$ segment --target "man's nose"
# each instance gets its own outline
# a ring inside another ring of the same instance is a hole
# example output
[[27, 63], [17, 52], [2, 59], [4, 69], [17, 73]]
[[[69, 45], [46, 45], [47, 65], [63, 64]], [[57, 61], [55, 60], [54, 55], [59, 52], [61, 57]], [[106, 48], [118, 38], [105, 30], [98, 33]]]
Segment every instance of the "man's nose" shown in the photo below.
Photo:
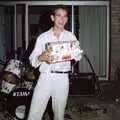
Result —
[[60, 22], [63, 22], [64, 21], [64, 17], [60, 17]]

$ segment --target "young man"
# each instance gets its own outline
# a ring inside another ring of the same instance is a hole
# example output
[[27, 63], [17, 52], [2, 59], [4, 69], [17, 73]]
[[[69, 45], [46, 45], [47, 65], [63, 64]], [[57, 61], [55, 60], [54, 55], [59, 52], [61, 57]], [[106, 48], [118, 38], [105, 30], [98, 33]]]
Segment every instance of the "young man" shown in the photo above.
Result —
[[[51, 17], [52, 22], [54, 23], [52, 28], [49, 30], [41, 34], [37, 39], [34, 49], [29, 58], [30, 62], [31, 63], [33, 67], [37, 67], [40, 65], [39, 69], [40, 73], [40, 74], [36, 87], [35, 87], [32, 100], [29, 114], [28, 119], [29, 120], [41, 120], [47, 105], [50, 95], [52, 98], [52, 106], [54, 114], [54, 120], [64, 120], [64, 114], [67, 100], [69, 88], [69, 84], [68, 73], [70, 70], [70, 61], [61, 62], [55, 63], [51, 63], [51, 62], [54, 58], [55, 57], [51, 56], [49, 50], [46, 50], [45, 47], [46, 43], [50, 42], [65, 41], [76, 40], [76, 37], [70, 32], [64, 29], [64, 27], [66, 24], [68, 20], [68, 13], [67, 8], [63, 5], [56, 5], [54, 9], [52, 14]], [[76, 60], [81, 58], [81, 56], [79, 56]]]

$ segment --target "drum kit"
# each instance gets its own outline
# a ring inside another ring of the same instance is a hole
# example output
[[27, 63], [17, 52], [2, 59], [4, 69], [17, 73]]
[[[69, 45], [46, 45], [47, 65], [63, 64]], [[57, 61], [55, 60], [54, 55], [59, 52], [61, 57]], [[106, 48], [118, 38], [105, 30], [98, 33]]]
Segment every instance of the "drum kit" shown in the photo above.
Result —
[[[34, 68], [30, 66], [27, 66], [20, 61], [21, 60], [15, 59], [10, 59], [5, 65], [4, 63], [4, 67], [1, 73], [2, 73], [2, 75], [0, 75], [1, 82], [0, 80], [1, 85], [0, 94], [1, 95], [5, 98], [3, 98], [4, 104], [4, 108], [3, 108], [5, 112], [4, 113], [4, 119], [2, 120], [27, 120], [27, 118], [29, 111], [30, 106], [33, 92], [35, 86], [37, 82], [37, 80], [40, 74], [39, 70]], [[44, 114], [42, 120], [52, 120], [53, 118], [53, 112], [51, 115], [52, 110], [51, 106], [52, 106], [50, 101], [49, 103], [50, 105], [48, 105]]]
[[[6, 107], [10, 115], [11, 116], [13, 116], [8, 120], [18, 120], [18, 119], [22, 120], [26, 120], [26, 118], [29, 108], [32, 95], [32, 92], [34, 88], [37, 78], [39, 75], [35, 73], [34, 69], [29, 69], [29, 67], [26, 68], [24, 64], [19, 60], [13, 59], [12, 59], [8, 61], [4, 68], [1, 77], [0, 75], [1, 83], [1, 94], [5, 94], [6, 99]], [[29, 102], [29, 106], [28, 104]], [[16, 101], [18, 102], [15, 102]]]
[[1, 77], [2, 83], [1, 88], [1, 92], [6, 93], [4, 94], [8, 94], [15, 89], [19, 87], [26, 88], [30, 90], [33, 88], [33, 84], [34, 82], [37, 78], [34, 72], [34, 68], [33, 70], [28, 69], [30, 68], [25, 68], [23, 63], [21, 61], [13, 59], [11, 59], [6, 65], [3, 71], [3, 75]]

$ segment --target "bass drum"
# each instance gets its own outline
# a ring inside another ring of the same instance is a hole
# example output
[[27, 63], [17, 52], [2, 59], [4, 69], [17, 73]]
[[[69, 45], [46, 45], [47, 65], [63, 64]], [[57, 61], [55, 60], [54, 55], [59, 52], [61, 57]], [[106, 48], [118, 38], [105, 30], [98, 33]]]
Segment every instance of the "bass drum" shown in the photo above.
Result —
[[[28, 115], [29, 111], [32, 98], [33, 92], [33, 90], [29, 90], [25, 88], [18, 88], [14, 90], [9, 94], [8, 100], [6, 104], [7, 104], [7, 110], [9, 114], [10, 117], [11, 115], [11, 118], [15, 118], [10, 120], [27, 120]], [[50, 102], [49, 100], [48, 105], [44, 114], [42, 120], [53, 120], [52, 105]]]
[[27, 118], [29, 111], [30, 106], [33, 92], [33, 90], [27, 90], [29, 89], [18, 87], [20, 88], [15, 88], [9, 95], [8, 100], [6, 104], [7, 104], [7, 109], [8, 113], [12, 116], [13, 119], [14, 117], [14, 120], [27, 120]]

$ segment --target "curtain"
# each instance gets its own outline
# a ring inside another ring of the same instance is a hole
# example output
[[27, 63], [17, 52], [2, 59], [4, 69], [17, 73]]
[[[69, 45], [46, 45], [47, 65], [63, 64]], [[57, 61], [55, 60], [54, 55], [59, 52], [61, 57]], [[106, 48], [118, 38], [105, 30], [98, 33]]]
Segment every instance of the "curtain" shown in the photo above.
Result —
[[[13, 16], [11, 10], [13, 10], [12, 7], [6, 6], [0, 6], [0, 64], [1, 62], [2, 60], [2, 63], [5, 63], [6, 61], [7, 53], [11, 58], [11, 54], [9, 53], [13, 53], [11, 51], [13, 44], [12, 45], [14, 28], [12, 21], [13, 22], [12, 20]], [[1, 64], [0, 65], [0, 69], [4, 68], [3, 67], [3, 64]]]
[[[107, 16], [106, 7], [102, 6], [80, 6], [79, 9], [79, 38], [81, 47], [84, 51], [84, 53], [89, 59], [94, 69], [94, 70], [98, 76], [104, 76], [106, 75], [107, 53]], [[84, 58], [80, 61], [79, 68], [81, 72], [90, 72], [91, 70], [90, 66], [87, 61]]]
[[[3, 7], [0, 7], [0, 64], [2, 60], [3, 61], [4, 61], [5, 53], [6, 52], [5, 50], [4, 43], [5, 45], [4, 41], [5, 37], [4, 30], [4, 11]], [[1, 63], [0, 65], [0, 69], [2, 69], [3, 65]]]

